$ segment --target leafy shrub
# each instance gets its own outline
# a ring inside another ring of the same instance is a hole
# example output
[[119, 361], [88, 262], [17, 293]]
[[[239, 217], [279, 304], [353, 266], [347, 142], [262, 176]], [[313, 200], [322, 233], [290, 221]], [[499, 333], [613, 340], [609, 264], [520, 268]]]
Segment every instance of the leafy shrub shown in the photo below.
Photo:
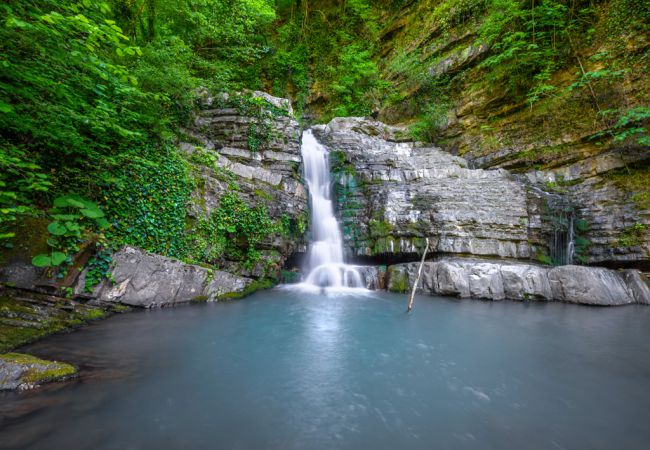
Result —
[[633, 225], [623, 230], [620, 235], [618, 242], [618, 245], [622, 247], [631, 247], [643, 245], [645, 241], [645, 237], [647, 230], [647, 225], [638, 222]]
[[38, 267], [56, 267], [72, 257], [79, 249], [79, 244], [84, 240], [86, 232], [104, 230], [109, 226], [109, 222], [104, 218], [104, 213], [96, 204], [77, 195], [71, 194], [54, 199], [54, 205], [49, 214], [53, 220], [47, 227], [48, 232], [51, 236], [46, 242], [52, 249], [49, 254], [40, 254], [33, 257], [32, 264]]
[[37, 214], [33, 204], [36, 198], [49, 190], [51, 186], [50, 178], [44, 173], [39, 165], [32, 162], [26, 152], [10, 144], [0, 142], [0, 241], [14, 237], [13, 226], [21, 216]]

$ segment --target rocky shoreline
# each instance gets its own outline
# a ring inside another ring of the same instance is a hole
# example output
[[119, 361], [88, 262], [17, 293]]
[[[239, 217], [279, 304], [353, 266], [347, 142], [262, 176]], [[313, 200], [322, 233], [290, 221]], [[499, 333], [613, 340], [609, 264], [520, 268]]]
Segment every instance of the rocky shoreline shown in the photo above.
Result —
[[[614, 306], [634, 304], [650, 305], [650, 290], [647, 279], [641, 272], [632, 269], [622, 270], [569, 265], [553, 267], [507, 261], [498, 261], [453, 257], [424, 262], [422, 276], [416, 292], [424, 294], [483, 300], [550, 301], [599, 306]], [[381, 267], [373, 266], [362, 268], [368, 289], [386, 289], [392, 292], [409, 292], [413, 287], [419, 266], [418, 261]]]

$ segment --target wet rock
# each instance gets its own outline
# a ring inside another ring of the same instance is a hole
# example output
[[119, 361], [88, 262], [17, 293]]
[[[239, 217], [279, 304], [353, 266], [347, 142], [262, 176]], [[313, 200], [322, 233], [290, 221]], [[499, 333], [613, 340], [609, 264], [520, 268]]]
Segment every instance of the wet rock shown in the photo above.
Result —
[[238, 276], [222, 271], [213, 271], [212, 276], [212, 281], [209, 282], [205, 289], [205, 294], [208, 300], [214, 301], [219, 299], [221, 296], [233, 293], [240, 293], [245, 291], [247, 287], [251, 284], [252, 280], [249, 278]]
[[[500, 262], [458, 258], [451, 258], [425, 263], [417, 292], [433, 295], [446, 295], [467, 298], [494, 300], [508, 299], [513, 300], [551, 300], [582, 304], [607, 306], [640, 303], [646, 304], [650, 298], [647, 282], [639, 272], [634, 270], [618, 271], [603, 268], [579, 266], [570, 266], [551, 267], [511, 262]], [[407, 263], [387, 267], [387, 288], [395, 292], [405, 292], [411, 289], [415, 280], [419, 263]]]
[[328, 125], [314, 128], [315, 135], [332, 151], [332, 166], [335, 176], [335, 194], [339, 219], [344, 229], [346, 252], [352, 259], [363, 260], [411, 259], [422, 249], [423, 237], [429, 237], [433, 252], [529, 259], [534, 254], [535, 232], [540, 226], [541, 220], [531, 207], [525, 185], [515, 179], [505, 170], [468, 170], [466, 161], [434, 147], [425, 147], [412, 142], [396, 142], [392, 128], [378, 122], [359, 118], [333, 119]]
[[364, 281], [366, 289], [374, 290], [378, 290], [385, 289], [386, 267], [384, 266], [357, 266], [356, 268]]
[[15, 260], [3, 266], [0, 266], [0, 281], [8, 284], [12, 286], [24, 289], [32, 289], [45, 275], [45, 270], [42, 268], [38, 268], [32, 265], [31, 261], [19, 260]]
[[56, 381], [60, 381], [74, 377], [77, 372], [76, 368], [68, 364], [54, 361], [43, 360], [30, 355], [15, 353], [7, 353], [5, 354], [0, 354], [0, 391], [4, 390], [21, 389], [30, 389], [44, 383]]
[[637, 303], [642, 304], [650, 305], [650, 283], [647, 277], [638, 271], [629, 269], [624, 271], [624, 275], [626, 284], [632, 293]]

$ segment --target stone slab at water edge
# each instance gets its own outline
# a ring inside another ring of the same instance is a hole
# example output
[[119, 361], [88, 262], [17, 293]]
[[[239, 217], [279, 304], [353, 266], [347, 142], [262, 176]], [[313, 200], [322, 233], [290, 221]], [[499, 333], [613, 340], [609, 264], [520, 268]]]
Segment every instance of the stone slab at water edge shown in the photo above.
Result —
[[[425, 263], [417, 292], [424, 294], [454, 296], [462, 298], [468, 298], [492, 300], [528, 300], [559, 301], [579, 304], [608, 306], [632, 304], [650, 304], [650, 291], [647, 280], [639, 271], [630, 269], [621, 271], [617, 271], [604, 268], [569, 265], [565, 266], [551, 267], [529, 264], [480, 260], [464, 258], [450, 258]], [[389, 291], [404, 292], [411, 289], [415, 281], [419, 263], [406, 263], [389, 266], [386, 272], [386, 286]], [[367, 280], [375, 280], [377, 277], [368, 277]], [[377, 288], [370, 283], [370, 288]]]
[[[179, 261], [146, 252], [130, 247], [125, 247], [114, 255], [115, 266], [112, 271], [114, 282], [104, 282], [93, 294], [97, 302], [115, 302], [131, 306], [148, 307], [170, 306], [195, 300], [216, 300], [222, 295], [242, 292], [253, 280], [225, 272], [183, 263]], [[83, 284], [83, 274], [77, 286], [78, 293], [82, 294]]]
[[[104, 281], [89, 294], [85, 292], [85, 270], [71, 285], [76, 296], [85, 297], [93, 304], [116, 303], [145, 308], [166, 306], [198, 300], [216, 300], [223, 295], [237, 295], [243, 293], [254, 280], [218, 270], [213, 270], [147, 252], [128, 246], [121, 249], [113, 255], [112, 281]], [[57, 287], [52, 284], [53, 280], [46, 277], [44, 270], [35, 268], [27, 262], [16, 262], [10, 265], [0, 268], [0, 281], [22, 289], [49, 292]]]
[[0, 354], [0, 391], [4, 390], [19, 389], [29, 389], [41, 384], [48, 382], [65, 380], [74, 377], [77, 372], [76, 368], [68, 364], [60, 362], [43, 360], [30, 355], [15, 353], [8, 353], [6, 354]]

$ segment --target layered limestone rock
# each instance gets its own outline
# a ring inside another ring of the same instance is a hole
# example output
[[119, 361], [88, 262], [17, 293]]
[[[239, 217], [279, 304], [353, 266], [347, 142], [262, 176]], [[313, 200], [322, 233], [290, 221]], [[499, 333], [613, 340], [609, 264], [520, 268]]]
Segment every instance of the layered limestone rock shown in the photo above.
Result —
[[[611, 152], [586, 159], [576, 163], [558, 167], [551, 171], [531, 171], [520, 177], [541, 189], [551, 189], [565, 198], [575, 211], [576, 216], [584, 220], [588, 227], [582, 235], [589, 242], [582, 260], [587, 263], [609, 265], [615, 267], [629, 267], [650, 271], [650, 204], [621, 189], [616, 183], [617, 177], [634, 176], [627, 174], [626, 165], [619, 152]], [[629, 158], [642, 158], [641, 154], [628, 154]], [[631, 164], [627, 161], [633, 171], [635, 164]], [[618, 170], [620, 175], [612, 177]], [[650, 155], [646, 150], [645, 157]]]
[[529, 258], [535, 254], [541, 228], [541, 222], [538, 205], [531, 202], [524, 184], [516, 180], [505, 170], [473, 170], [468, 168], [465, 160], [451, 155], [436, 148], [405, 141], [401, 129], [360, 118], [337, 118], [325, 126], [314, 127], [315, 134], [331, 151], [333, 168], [337, 179], [335, 188], [339, 216], [344, 229], [346, 250], [352, 258], [391, 261], [411, 259], [421, 250], [424, 237], [429, 237], [433, 252], [490, 256], [506, 258]]
[[[533, 300], [558, 301], [590, 305], [610, 306], [632, 304], [650, 304], [650, 292], [647, 279], [638, 271], [630, 269], [622, 271], [618, 271], [602, 268], [567, 265], [555, 267], [510, 262], [498, 262], [460, 258], [452, 258], [424, 263], [422, 275], [417, 292], [433, 295], [440, 295], [489, 300]], [[414, 286], [419, 263], [408, 263], [389, 266], [387, 273], [387, 288], [392, 291], [405, 292]]]
[[[475, 20], [460, 19], [462, 7], [450, 13], [449, 2], [412, 1], [399, 3], [387, 2], [380, 7], [383, 16], [377, 53], [382, 78], [393, 82], [393, 94], [379, 111], [379, 119], [388, 123], [413, 123], [444, 150], [463, 157], [475, 168], [492, 169], [503, 168], [520, 174], [543, 190], [561, 192], [585, 224], [581, 237], [586, 240], [579, 259], [582, 263], [639, 269], [650, 272], [650, 154], [647, 143], [648, 120], [641, 113], [650, 103], [650, 79], [647, 65], [648, 27], [634, 28], [633, 18], [614, 30], [611, 25], [621, 13], [621, 2], [599, 1], [590, 27], [593, 38], [582, 42], [554, 42], [553, 47], [561, 53], [562, 46], [577, 57], [566, 58], [549, 73], [544, 72], [544, 81], [503, 67], [518, 68], [521, 61], [504, 52], [504, 46], [487, 47], [484, 33], [486, 24], [495, 12], [494, 5], [484, 5], [470, 14]], [[584, 76], [598, 74], [588, 83], [584, 84]], [[483, 64], [490, 57], [495, 58], [487, 66]]]
[[305, 245], [302, 235], [308, 219], [307, 193], [301, 182], [300, 166], [301, 162], [300, 150], [301, 128], [293, 116], [293, 112], [289, 101], [256, 91], [248, 94], [211, 96], [207, 92], [203, 93], [201, 106], [191, 126], [184, 131], [186, 140], [180, 143], [180, 148], [193, 164], [193, 172], [198, 181], [188, 213], [193, 219], [208, 218], [219, 206], [221, 197], [225, 194], [235, 192], [251, 206], [266, 208], [271, 219], [288, 221], [296, 232], [289, 235], [275, 234], [260, 246], [262, 258], [252, 269], [238, 261], [220, 261], [222, 268], [236, 274], [260, 278], [268, 275], [276, 276], [284, 262], [293, 252], [304, 251]]

